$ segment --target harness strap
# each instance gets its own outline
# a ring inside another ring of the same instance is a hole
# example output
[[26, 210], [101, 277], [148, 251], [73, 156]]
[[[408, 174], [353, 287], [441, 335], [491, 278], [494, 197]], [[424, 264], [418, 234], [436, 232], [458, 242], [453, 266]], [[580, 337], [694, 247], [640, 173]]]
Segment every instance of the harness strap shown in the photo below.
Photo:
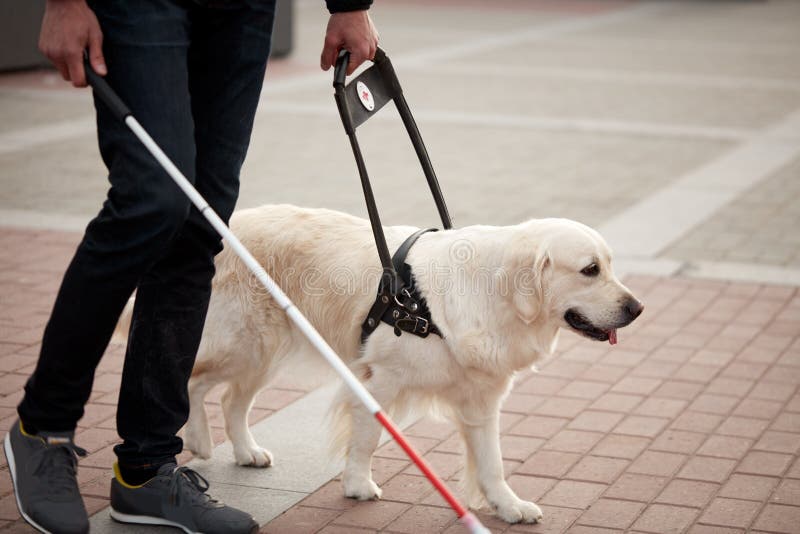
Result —
[[[420, 229], [409, 236], [400, 246], [392, 257], [392, 263], [395, 270], [399, 273], [403, 270], [404, 266], [409, 267], [405, 264], [405, 260], [411, 248], [424, 233], [438, 231], [438, 228], [427, 228], [425, 229]], [[409, 280], [404, 279], [405, 283]]]
[[400, 336], [402, 332], [407, 332], [424, 338], [433, 333], [442, 337], [441, 332], [432, 321], [430, 312], [424, 298], [419, 294], [410, 266], [404, 262], [409, 251], [418, 238], [425, 233], [438, 230], [434, 228], [429, 228], [416, 231], [404, 241], [392, 257], [392, 263], [402, 282], [402, 286], [397, 294], [393, 295], [390, 288], [382, 282], [379, 287], [377, 297], [362, 326], [361, 341], [362, 345], [382, 321], [394, 327], [395, 335]]

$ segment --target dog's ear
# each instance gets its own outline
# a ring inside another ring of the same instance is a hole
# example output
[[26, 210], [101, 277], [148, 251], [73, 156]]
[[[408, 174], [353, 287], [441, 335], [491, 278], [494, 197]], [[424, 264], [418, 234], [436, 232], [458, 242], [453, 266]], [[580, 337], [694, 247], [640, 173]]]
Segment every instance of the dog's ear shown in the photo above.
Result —
[[547, 271], [550, 267], [552, 262], [546, 246], [540, 245], [529, 248], [525, 251], [517, 252], [516, 257], [510, 263], [512, 301], [519, 318], [527, 324], [533, 323], [540, 315], [545, 305], [545, 280]]

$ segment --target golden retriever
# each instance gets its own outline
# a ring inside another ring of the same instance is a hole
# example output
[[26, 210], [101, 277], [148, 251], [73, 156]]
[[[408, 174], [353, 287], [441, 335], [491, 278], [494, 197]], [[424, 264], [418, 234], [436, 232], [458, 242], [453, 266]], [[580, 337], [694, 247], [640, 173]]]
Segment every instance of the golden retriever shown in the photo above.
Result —
[[[329, 210], [277, 205], [239, 211], [232, 218], [230, 227], [388, 412], [399, 416], [412, 410], [433, 409], [454, 421], [462, 435], [466, 450], [465, 488], [473, 506], [486, 502], [507, 522], [535, 522], [543, 517], [538, 505], [520, 499], [504, 480], [498, 424], [502, 402], [512, 386], [515, 374], [553, 352], [562, 327], [597, 340], [616, 342], [616, 329], [627, 325], [641, 313], [642, 306], [612, 273], [610, 248], [595, 230], [566, 219], [531, 220], [513, 227], [475, 226], [423, 234], [406, 257], [419, 288], [443, 337], [431, 335], [424, 339], [408, 333], [396, 336], [390, 326], [382, 324], [361, 346], [361, 325], [375, 299], [381, 270], [368, 220]], [[289, 366], [314, 350], [227, 246], [217, 258], [211, 303], [199, 352], [189, 385], [191, 412], [185, 431], [185, 446], [201, 458], [210, 458], [213, 446], [203, 402], [206, 394], [217, 384], [228, 383], [222, 402], [227, 434], [232, 442], [237, 464], [268, 467], [272, 455], [253, 440], [246, 419], [255, 395], [268, 384], [282, 366]], [[381, 426], [353, 397], [343, 390], [334, 411], [336, 440], [347, 457], [342, 479], [346, 496], [362, 500], [380, 498], [381, 490], [371, 478], [371, 458], [380, 438]], [[390, 249], [394, 250], [417, 228], [396, 226], [384, 228]], [[119, 329], [124, 330], [130, 319], [130, 305]]]

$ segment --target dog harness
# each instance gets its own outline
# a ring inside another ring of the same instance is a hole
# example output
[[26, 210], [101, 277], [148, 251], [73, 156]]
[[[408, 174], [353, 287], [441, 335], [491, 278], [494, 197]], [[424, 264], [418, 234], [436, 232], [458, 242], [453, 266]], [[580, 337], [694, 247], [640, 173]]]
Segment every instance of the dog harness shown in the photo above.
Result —
[[393, 295], [388, 284], [382, 281], [379, 287], [376, 300], [370, 310], [366, 319], [362, 324], [361, 343], [365, 343], [370, 334], [375, 330], [381, 321], [393, 327], [396, 336], [400, 336], [403, 331], [425, 338], [432, 333], [442, 337], [442, 333], [432, 321], [431, 314], [426, 302], [417, 289], [411, 268], [405, 261], [408, 253], [413, 245], [422, 234], [438, 230], [434, 228], [420, 229], [407, 238], [401, 245], [392, 257], [393, 268], [400, 278], [402, 284], [398, 292]]
[[349, 138], [358, 169], [368, 214], [383, 272], [376, 300], [362, 326], [362, 344], [382, 321], [392, 326], [396, 335], [406, 332], [425, 338], [431, 333], [443, 336], [431, 319], [430, 312], [423, 297], [418, 292], [410, 266], [405, 263], [405, 259], [412, 245], [423, 234], [434, 229], [419, 230], [407, 238], [392, 257], [389, 252], [366, 168], [355, 130], [388, 103], [393, 101], [405, 126], [421, 165], [445, 229], [452, 229], [452, 223], [428, 154], [391, 63], [382, 49], [377, 48], [373, 60], [373, 65], [346, 84], [346, 73], [350, 54], [343, 49], [339, 54], [334, 75], [335, 98], [346, 134]]

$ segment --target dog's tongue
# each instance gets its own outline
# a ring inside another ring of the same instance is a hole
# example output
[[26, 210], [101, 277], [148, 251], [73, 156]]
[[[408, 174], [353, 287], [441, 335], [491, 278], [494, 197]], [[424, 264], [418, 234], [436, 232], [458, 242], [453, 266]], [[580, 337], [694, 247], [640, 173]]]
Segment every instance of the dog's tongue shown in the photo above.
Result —
[[611, 345], [613, 345], [617, 344], [617, 333], [616, 329], [613, 329], [608, 332], [608, 340]]

